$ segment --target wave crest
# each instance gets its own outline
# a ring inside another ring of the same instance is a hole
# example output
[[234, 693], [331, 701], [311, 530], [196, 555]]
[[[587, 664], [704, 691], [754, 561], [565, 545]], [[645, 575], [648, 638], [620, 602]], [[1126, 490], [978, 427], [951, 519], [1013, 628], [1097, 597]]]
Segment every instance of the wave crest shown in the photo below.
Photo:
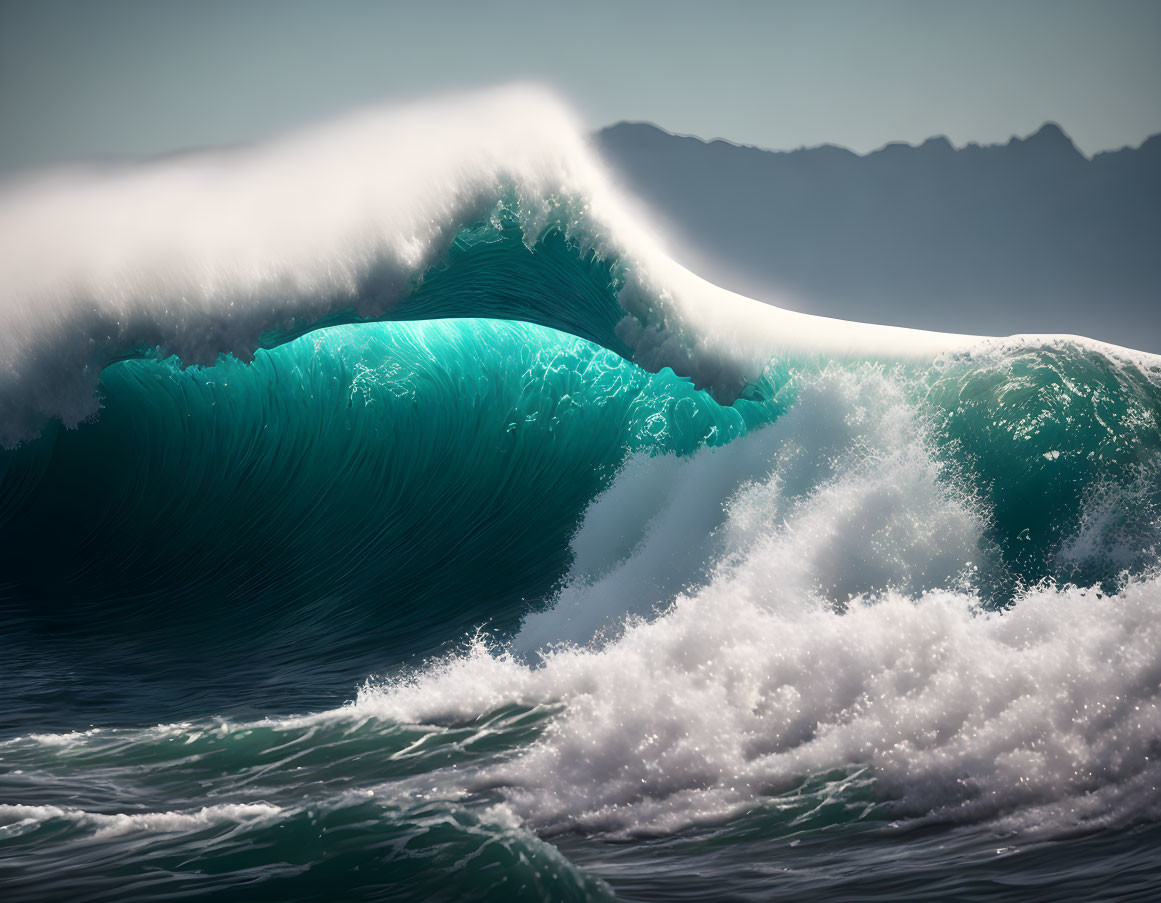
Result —
[[[567, 328], [605, 344], [653, 371], [668, 365], [730, 401], [778, 352], [797, 349], [832, 355], [877, 353], [898, 359], [966, 345], [965, 338], [821, 320], [745, 299], [705, 283], [669, 259], [640, 210], [616, 192], [565, 106], [540, 90], [516, 88], [363, 114], [261, 147], [190, 156], [121, 169], [58, 172], [6, 187], [0, 198], [0, 239], [6, 250], [0, 270], [0, 440], [9, 446], [30, 437], [51, 417], [72, 426], [97, 411], [94, 390], [102, 368], [123, 357], [176, 355], [185, 363], [211, 363], [221, 353], [248, 359], [253, 352], [327, 323], [440, 316], [449, 303], [457, 316], [492, 316], [475, 310], [495, 289], [496, 275], [479, 267], [458, 282], [451, 300], [416, 292], [434, 268], [445, 268], [456, 236], [491, 224], [494, 236], [512, 228], [533, 252], [547, 235], [561, 234], [580, 257], [596, 256], [617, 270], [617, 288], [595, 309], [550, 272], [506, 304], [504, 316], [557, 327], [563, 309]], [[421, 297], [432, 304], [399, 312], [400, 302]], [[601, 323], [611, 317], [616, 335]]]

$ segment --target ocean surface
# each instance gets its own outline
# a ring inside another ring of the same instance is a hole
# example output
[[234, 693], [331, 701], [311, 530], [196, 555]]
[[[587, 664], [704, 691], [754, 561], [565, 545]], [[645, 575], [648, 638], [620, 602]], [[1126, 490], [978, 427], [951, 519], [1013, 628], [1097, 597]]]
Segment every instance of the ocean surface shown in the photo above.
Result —
[[1071, 336], [972, 338], [823, 320], [718, 290], [672, 261], [642, 211], [610, 182], [565, 107], [535, 89], [513, 89], [369, 112], [257, 148], [39, 174], [0, 189], [0, 841], [0, 896], [5, 900], [1157, 900], [1161, 885], [1161, 359]]

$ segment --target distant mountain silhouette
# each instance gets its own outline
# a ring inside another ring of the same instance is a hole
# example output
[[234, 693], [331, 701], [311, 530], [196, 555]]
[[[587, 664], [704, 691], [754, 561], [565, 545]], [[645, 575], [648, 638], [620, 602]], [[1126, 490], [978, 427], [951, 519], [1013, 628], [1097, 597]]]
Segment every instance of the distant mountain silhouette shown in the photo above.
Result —
[[837, 317], [951, 331], [1002, 334], [1017, 332], [1076, 333], [1161, 353], [1161, 134], [1138, 147], [1084, 157], [1060, 127], [1050, 122], [1029, 137], [994, 146], [969, 145], [957, 151], [944, 136], [913, 146], [896, 142], [864, 156], [830, 145], [781, 153], [675, 135], [649, 124], [620, 123], [596, 134], [597, 146], [626, 186], [650, 206], [677, 243], [677, 256], [702, 275], [728, 288], [769, 298], [776, 292], [798, 309]]

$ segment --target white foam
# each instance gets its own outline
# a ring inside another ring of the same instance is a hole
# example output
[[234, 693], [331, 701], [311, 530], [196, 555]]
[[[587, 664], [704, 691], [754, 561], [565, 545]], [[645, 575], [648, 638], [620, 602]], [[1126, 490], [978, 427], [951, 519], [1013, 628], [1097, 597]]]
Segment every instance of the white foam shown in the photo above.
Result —
[[[92, 728], [85, 731], [74, 731], [63, 733], [42, 733], [29, 735], [28, 739], [43, 746], [56, 747], [65, 747], [80, 744], [85, 740], [101, 733], [101, 728]], [[14, 738], [18, 741], [25, 738]]]
[[[626, 602], [633, 611], [658, 572], [676, 565], [698, 575], [663, 614], [631, 622], [621, 635], [599, 644], [556, 646], [537, 664], [479, 638], [466, 653], [439, 662], [405, 680], [366, 687], [350, 714], [413, 722], [466, 721], [510, 705], [561, 705], [545, 735], [516, 759], [479, 777], [480, 786], [501, 785], [508, 806], [542, 832], [572, 828], [621, 834], [675, 830], [777, 802], [809, 775], [866, 767], [893, 817], [987, 821], [1021, 831], [1119, 823], [1161, 814], [1161, 578], [1142, 576], [1111, 598], [1073, 587], [1032, 589], [1004, 614], [985, 612], [969, 586], [984, 524], [976, 506], [925, 453], [924, 429], [887, 379], [835, 375], [804, 391], [800, 406], [768, 431], [734, 444], [739, 451], [635, 463], [594, 507], [577, 537], [578, 567], [554, 609], [529, 619], [524, 640], [582, 640]], [[696, 490], [718, 468], [718, 516]], [[622, 536], [594, 538], [587, 531], [611, 522], [631, 525]], [[687, 512], [690, 532], [680, 537], [677, 524]]]
[[832, 370], [804, 388], [796, 405], [774, 423], [719, 449], [706, 449], [689, 458], [640, 456], [629, 461], [610, 488], [589, 508], [573, 541], [575, 558], [564, 587], [551, 611], [527, 617], [515, 645], [524, 652], [560, 640], [584, 643], [611, 620], [668, 605], [681, 591], [705, 585], [721, 564], [748, 555], [766, 576], [786, 586], [785, 598], [804, 599], [818, 592], [838, 605], [850, 596], [890, 586], [908, 588], [947, 584], [972, 567], [983, 526], [972, 503], [940, 481], [941, 468], [927, 456], [922, 422], [902, 399], [902, 386], [869, 367], [857, 373]]
[[1058, 548], [1056, 557], [1060, 565], [1080, 568], [1096, 563], [1110, 563], [1116, 568], [1126, 570], [1140, 570], [1161, 557], [1161, 466], [1139, 467], [1131, 479], [1123, 484], [1101, 481], [1087, 487], [1077, 530]]
[[969, 595], [935, 591], [913, 600], [895, 592], [841, 614], [822, 607], [791, 615], [774, 610], [728, 581], [681, 600], [664, 617], [637, 625], [602, 651], [575, 649], [553, 652], [536, 668], [477, 644], [467, 656], [444, 662], [414, 683], [366, 691], [358, 708], [401, 720], [465, 719], [511, 704], [565, 704], [547, 735], [518, 759], [482, 779], [504, 784], [508, 805], [541, 829], [581, 828], [618, 834], [678, 830], [690, 824], [727, 818], [789, 790], [807, 775], [870, 764], [879, 794], [896, 801], [901, 816], [962, 820], [1005, 819], [1008, 826], [1051, 830], [1161, 815], [1157, 750], [1161, 741], [1161, 586], [1154, 580], [1133, 583], [1111, 600], [1075, 589], [1033, 591], [1005, 615], [980, 613]]

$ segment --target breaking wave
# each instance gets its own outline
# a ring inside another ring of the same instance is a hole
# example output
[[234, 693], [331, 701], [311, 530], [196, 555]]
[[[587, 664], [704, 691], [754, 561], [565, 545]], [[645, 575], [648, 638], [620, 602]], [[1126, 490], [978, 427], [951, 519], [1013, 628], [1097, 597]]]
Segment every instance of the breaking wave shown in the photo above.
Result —
[[564, 108], [539, 90], [517, 89], [368, 114], [262, 147], [112, 169], [47, 174], [6, 186], [0, 199], [0, 509], [0, 677], [8, 696], [0, 715], [0, 873], [17, 898], [219, 894], [244, 899], [371, 897], [534, 899], [690, 895], [900, 898], [1060, 891], [1134, 894], [1155, 886], [1161, 744], [1161, 361], [1068, 336], [973, 339], [812, 318], [718, 290], [671, 261], [637, 209], [614, 189]]

